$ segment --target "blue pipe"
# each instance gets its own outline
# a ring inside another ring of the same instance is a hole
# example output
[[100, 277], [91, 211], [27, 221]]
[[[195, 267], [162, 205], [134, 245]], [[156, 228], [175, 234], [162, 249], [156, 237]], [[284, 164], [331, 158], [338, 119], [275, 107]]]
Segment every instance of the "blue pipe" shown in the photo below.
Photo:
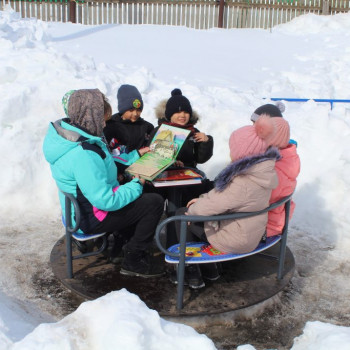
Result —
[[298, 98], [270, 98], [271, 100], [276, 101], [283, 100], [291, 102], [305, 102], [311, 100], [315, 101], [316, 102], [325, 102], [330, 103], [331, 107], [332, 110], [333, 108], [333, 104], [336, 103], [350, 103], [350, 100], [334, 99], [316, 99]]

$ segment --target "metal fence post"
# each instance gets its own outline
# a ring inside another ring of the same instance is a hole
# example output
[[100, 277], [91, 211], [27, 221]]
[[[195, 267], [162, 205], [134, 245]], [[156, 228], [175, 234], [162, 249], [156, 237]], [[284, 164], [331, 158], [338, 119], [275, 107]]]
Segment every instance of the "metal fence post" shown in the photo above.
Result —
[[219, 7], [218, 24], [218, 28], [223, 28], [223, 16], [225, 0], [219, 0]]
[[73, 23], [76, 23], [76, 4], [75, 0], [69, 0], [69, 21]]

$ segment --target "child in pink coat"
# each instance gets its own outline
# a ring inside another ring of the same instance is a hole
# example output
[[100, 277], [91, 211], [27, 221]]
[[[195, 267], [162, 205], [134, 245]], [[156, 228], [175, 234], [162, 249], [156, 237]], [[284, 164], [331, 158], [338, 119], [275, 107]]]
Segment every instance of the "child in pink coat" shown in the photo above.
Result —
[[[269, 145], [277, 147], [280, 151], [281, 158], [275, 163], [275, 167], [278, 177], [278, 186], [271, 192], [270, 203], [273, 203], [294, 192], [297, 183], [296, 179], [300, 171], [300, 159], [297, 153], [297, 149], [295, 144], [290, 142], [290, 128], [288, 122], [283, 118], [272, 118], [273, 124], [274, 122], [276, 132], [273, 138], [269, 141]], [[285, 222], [285, 215], [284, 206], [281, 206], [270, 211], [268, 215], [267, 233], [267, 237], [273, 236], [281, 233]], [[292, 200], [290, 211], [290, 219], [292, 216], [295, 208], [295, 204]]]
[[[277, 201], [294, 192], [297, 183], [296, 179], [300, 171], [300, 159], [297, 153], [297, 142], [290, 139], [290, 128], [288, 122], [284, 119], [282, 114], [285, 110], [285, 105], [279, 100], [275, 105], [271, 104], [266, 104], [261, 106], [254, 111], [251, 117], [251, 121], [254, 123], [260, 118], [264, 116], [270, 117], [274, 124], [276, 133], [275, 133], [273, 138], [269, 141], [269, 145], [277, 147], [279, 150], [282, 158], [276, 162], [275, 169], [278, 175], [279, 185], [272, 192], [270, 200], [270, 204]], [[281, 233], [285, 222], [285, 215], [284, 206], [281, 206], [270, 211], [268, 216], [267, 233], [267, 237], [277, 235]], [[290, 211], [290, 220], [294, 212], [295, 204], [292, 200]]]

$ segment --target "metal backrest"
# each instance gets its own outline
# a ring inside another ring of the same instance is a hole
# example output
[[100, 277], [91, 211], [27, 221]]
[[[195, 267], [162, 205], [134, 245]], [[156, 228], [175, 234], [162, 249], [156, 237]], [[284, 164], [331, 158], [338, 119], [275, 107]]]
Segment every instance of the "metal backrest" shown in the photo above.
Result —
[[[65, 218], [65, 222], [66, 230], [71, 233], [75, 232], [79, 229], [81, 216], [79, 204], [78, 204], [77, 200], [72, 194], [66, 193], [62, 191], [65, 197], [65, 214], [64, 212]], [[72, 228], [71, 211], [71, 204], [73, 204], [75, 215], [75, 226], [73, 227]]]

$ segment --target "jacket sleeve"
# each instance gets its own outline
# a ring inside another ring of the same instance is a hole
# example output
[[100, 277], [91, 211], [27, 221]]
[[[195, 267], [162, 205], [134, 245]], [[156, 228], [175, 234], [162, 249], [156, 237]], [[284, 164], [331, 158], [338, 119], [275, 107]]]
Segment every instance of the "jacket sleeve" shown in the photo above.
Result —
[[73, 168], [74, 176], [80, 189], [84, 195], [92, 205], [101, 210], [110, 211], [114, 211], [122, 208], [137, 199], [142, 193], [143, 188], [137, 179], [135, 179], [121, 186], [116, 179], [112, 184], [108, 180], [108, 169], [102, 158], [94, 152], [90, 151], [79, 152]]
[[207, 135], [209, 139], [207, 142], [197, 142], [194, 144], [194, 148], [195, 158], [196, 162], [200, 164], [204, 163], [210, 159], [212, 157], [214, 144], [213, 137], [209, 135]]
[[133, 150], [132, 152], [128, 153], [124, 153], [117, 155], [112, 154], [113, 156], [114, 161], [122, 164], [126, 166], [128, 166], [132, 164], [138, 159], [140, 158], [140, 156], [137, 150]]
[[149, 147], [155, 135], [159, 128], [160, 127], [158, 127], [154, 128], [150, 133], [150, 136], [148, 141], [146, 145], [147, 146]]
[[221, 192], [214, 189], [203, 195], [192, 205], [188, 208], [188, 215], [202, 215], [206, 216], [224, 214], [236, 211], [244, 205], [244, 204], [240, 198], [245, 197], [242, 194], [242, 189], [239, 187], [231, 184], [228, 188]]
[[114, 127], [114, 121], [112, 120], [108, 121], [107, 120], [106, 126], [103, 130], [103, 132], [108, 143], [108, 145], [110, 144], [112, 137], [113, 139]]

